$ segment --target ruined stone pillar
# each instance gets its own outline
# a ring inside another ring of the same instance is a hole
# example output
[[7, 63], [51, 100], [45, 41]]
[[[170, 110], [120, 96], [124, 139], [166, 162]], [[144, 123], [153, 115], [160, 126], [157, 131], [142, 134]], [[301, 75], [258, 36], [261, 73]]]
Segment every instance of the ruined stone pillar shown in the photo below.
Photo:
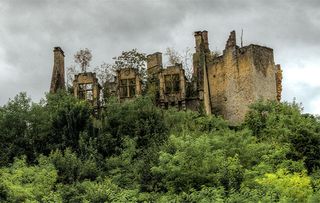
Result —
[[59, 47], [54, 47], [54, 51], [53, 49], [54, 55], [54, 64], [52, 74], [52, 76], [50, 88], [50, 93], [56, 93], [58, 89], [65, 89], [65, 81], [64, 62], [64, 54], [63, 50]]
[[201, 37], [202, 35], [203, 50], [205, 53], [209, 53], [210, 52], [209, 48], [208, 37], [208, 33], [205, 29], [203, 32], [202, 30]]
[[204, 83], [203, 88], [204, 86], [203, 91], [203, 95], [204, 105], [205, 111], [207, 115], [211, 115], [212, 114], [211, 109], [210, 93], [209, 88], [207, 70], [207, 66], [205, 62], [203, 65], [203, 76], [204, 80], [203, 81]]
[[[141, 94], [141, 88], [142, 90], [141, 85], [140, 75], [137, 74], [135, 78], [136, 82], [135, 80], [136, 84], [136, 96], [140, 96]], [[129, 88], [127, 88], [128, 90], [129, 92]]]
[[228, 39], [226, 45], [226, 49], [235, 47], [236, 45], [236, 34], [234, 30], [232, 31], [231, 31]]
[[161, 72], [158, 77], [159, 77], [159, 97], [161, 102], [165, 101], [164, 100], [164, 82], [165, 84], [164, 77], [164, 76]]
[[200, 31], [196, 31], [195, 33], [194, 31], [195, 43], [196, 46], [195, 47], [197, 53], [201, 51], [202, 37], [202, 32]]
[[277, 64], [276, 67], [276, 83], [277, 97], [277, 101], [281, 101], [282, 91], [282, 78], [283, 80], [282, 70], [280, 64]]
[[147, 71], [148, 77], [153, 77], [161, 71], [162, 67], [162, 53], [158, 52], [151, 54], [147, 56]]

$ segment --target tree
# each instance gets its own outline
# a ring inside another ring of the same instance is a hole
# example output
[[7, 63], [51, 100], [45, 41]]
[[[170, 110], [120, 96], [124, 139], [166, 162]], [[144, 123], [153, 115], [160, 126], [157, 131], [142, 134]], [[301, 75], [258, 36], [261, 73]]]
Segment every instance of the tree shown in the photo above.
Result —
[[292, 103], [281, 103], [274, 101], [258, 101], [250, 107], [250, 109], [246, 116], [244, 124], [246, 126], [253, 131], [253, 134], [262, 140], [271, 140], [283, 144], [290, 144], [291, 151], [287, 158], [294, 160], [299, 160], [303, 159], [309, 172], [311, 172], [315, 169], [320, 167], [320, 155], [318, 152], [320, 149], [320, 124], [318, 120], [309, 116], [302, 115], [302, 106], [294, 102]]
[[49, 119], [46, 113], [43, 108], [43, 103], [37, 104], [32, 104], [30, 98], [24, 93], [20, 93], [7, 103], [7, 104], [0, 108], [0, 165], [5, 165], [11, 163], [13, 160], [14, 156], [27, 155], [29, 160], [33, 160], [36, 153], [37, 144], [40, 144], [42, 139], [46, 139], [46, 138], [49, 133]]
[[76, 63], [80, 65], [82, 72], [86, 72], [86, 71], [90, 64], [91, 59], [92, 61], [92, 56], [91, 52], [88, 48], [84, 48], [86, 49], [83, 49], [79, 51], [74, 55], [75, 61]]
[[263, 186], [262, 190], [265, 190], [266, 195], [271, 197], [271, 202], [280, 200], [280, 202], [306, 202], [306, 199], [312, 194], [311, 181], [310, 177], [307, 176], [306, 171], [302, 171], [301, 173], [293, 173], [293, 174], [288, 171], [284, 169], [280, 169], [273, 173], [269, 173], [265, 174], [263, 178], [259, 178], [256, 180], [259, 184]]
[[173, 48], [167, 47], [166, 50], [165, 54], [168, 58], [168, 61], [169, 65], [174, 65], [178, 63], [181, 63], [182, 61], [182, 56]]
[[[202, 186], [215, 187], [223, 187], [227, 190], [235, 190], [239, 189], [243, 178], [244, 171], [239, 158], [238, 154], [228, 154], [227, 149], [228, 147], [220, 145], [221, 139], [225, 139], [212, 134], [199, 134], [193, 133], [190, 135], [181, 135], [179, 136], [171, 135], [168, 142], [168, 148], [160, 152], [158, 166], [156, 166], [151, 169], [155, 176], [162, 177], [160, 182], [163, 184], [164, 189], [175, 193], [182, 192], [187, 192], [192, 189], [199, 190]], [[233, 139], [237, 136], [233, 135]]]
[[78, 74], [79, 73], [79, 69], [78, 71], [75, 65], [69, 65], [71, 66], [67, 67], [66, 73], [67, 85], [68, 88], [71, 88], [73, 85], [74, 76]]
[[96, 77], [97, 77], [99, 81], [102, 86], [107, 82], [111, 82], [114, 78], [116, 74], [113, 66], [110, 64], [104, 62], [104, 63], [99, 66], [98, 66], [94, 68], [94, 72], [96, 73]]
[[61, 200], [58, 194], [53, 191], [54, 186], [57, 179], [57, 172], [53, 165], [40, 158], [39, 160], [39, 164], [35, 166], [28, 166], [24, 157], [20, 159], [16, 159], [11, 167], [5, 168], [0, 168], [0, 195], [0, 202], [46, 202], [45, 199], [52, 199]]
[[125, 68], [132, 68], [138, 70], [143, 79], [146, 75], [146, 55], [147, 54], [138, 52], [137, 49], [133, 49], [129, 51], [123, 51], [121, 55], [113, 58], [114, 60], [113, 69], [116, 71]]
[[48, 140], [49, 149], [64, 149], [68, 147], [72, 148], [73, 150], [77, 150], [79, 145], [79, 139], [80, 133], [91, 127], [91, 122], [90, 118], [92, 110], [87, 101], [83, 100], [79, 100], [71, 95], [69, 95], [64, 92], [59, 92], [58, 94], [54, 94], [48, 95], [47, 100], [47, 108], [49, 113], [48, 115], [51, 121], [51, 135]]
[[92, 56], [91, 51], [87, 48], [86, 48], [78, 51], [74, 56], [74, 62], [80, 66], [80, 70], [78, 69], [76, 65], [73, 64], [66, 68], [67, 89], [68, 88], [71, 92], [72, 90], [73, 82], [75, 74], [76, 75], [80, 73], [78, 72], [86, 72], [88, 67], [90, 66], [90, 61], [92, 60]]
[[174, 65], [178, 63], [179, 64], [181, 63], [185, 71], [185, 74], [188, 81], [191, 81], [193, 69], [192, 62], [192, 56], [191, 49], [188, 47], [184, 50], [182, 54], [181, 54], [173, 48], [168, 47], [166, 50], [165, 54], [168, 58], [168, 61], [169, 65]]

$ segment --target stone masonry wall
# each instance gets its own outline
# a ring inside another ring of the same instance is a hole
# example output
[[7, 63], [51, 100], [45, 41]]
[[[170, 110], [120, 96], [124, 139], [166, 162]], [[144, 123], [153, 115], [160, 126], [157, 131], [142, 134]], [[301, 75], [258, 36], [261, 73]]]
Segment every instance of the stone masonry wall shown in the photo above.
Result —
[[[276, 92], [275, 69], [273, 58], [273, 53], [272, 49], [255, 45], [251, 45], [241, 48], [235, 45], [235, 36], [230, 36], [223, 55], [212, 59], [208, 66], [208, 76], [211, 102], [212, 112], [216, 115], [221, 115], [232, 125], [236, 125], [243, 121], [249, 105], [261, 98], [262, 99], [269, 99], [276, 100]], [[235, 35], [232, 32], [231, 35]]]

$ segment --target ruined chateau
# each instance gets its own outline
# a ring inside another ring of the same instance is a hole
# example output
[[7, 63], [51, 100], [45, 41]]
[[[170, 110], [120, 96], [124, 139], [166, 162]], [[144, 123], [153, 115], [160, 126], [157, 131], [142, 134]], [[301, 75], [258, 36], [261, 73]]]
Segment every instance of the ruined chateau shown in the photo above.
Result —
[[[118, 71], [114, 81], [103, 84], [99, 84], [95, 74], [91, 72], [85, 72], [75, 75], [73, 83], [73, 93], [75, 97], [89, 101], [95, 109], [100, 109], [100, 93], [103, 88], [107, 88], [110, 95], [116, 96], [120, 102], [129, 99], [131, 99], [143, 94], [143, 89], [151, 89], [157, 94], [156, 99], [159, 106], [166, 109], [170, 106], [174, 106], [181, 110], [192, 109], [190, 110], [199, 111], [209, 114], [219, 115], [228, 120], [231, 125], [237, 125], [243, 120], [250, 104], [260, 99], [267, 100], [276, 100], [280, 101], [282, 89], [282, 71], [280, 65], [276, 65], [274, 61], [273, 50], [267, 47], [252, 44], [247, 46], [239, 47], [236, 42], [236, 35], [235, 30], [231, 32], [225, 46], [222, 55], [217, 55], [212, 53], [209, 48], [208, 31], [199, 31], [194, 33], [195, 41], [195, 52], [193, 55], [193, 73], [191, 81], [187, 81], [182, 64], [176, 64], [172, 66], [163, 67], [162, 60], [162, 54], [159, 52], [147, 55], [147, 81], [143, 81], [141, 76], [138, 71], [132, 68], [124, 67]], [[60, 47], [54, 47], [54, 63], [50, 88], [50, 92], [54, 93], [59, 89], [65, 89], [64, 70], [64, 53]]]

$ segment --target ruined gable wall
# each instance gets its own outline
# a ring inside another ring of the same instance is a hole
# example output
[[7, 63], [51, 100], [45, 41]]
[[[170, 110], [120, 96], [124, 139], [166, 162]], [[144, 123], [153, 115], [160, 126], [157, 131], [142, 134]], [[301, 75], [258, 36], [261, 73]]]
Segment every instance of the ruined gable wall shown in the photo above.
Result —
[[80, 89], [80, 85], [86, 84], [89, 85], [91, 84], [92, 86], [91, 87], [87, 87], [86, 91], [92, 91], [92, 100], [87, 100], [92, 104], [94, 108], [99, 108], [100, 102], [99, 103], [100, 97], [100, 92], [101, 88], [96, 77], [96, 74], [91, 72], [83, 72], [85, 73], [80, 73], [76, 75], [75, 74], [75, 78], [73, 82], [74, 94], [75, 97], [78, 98], [80, 97], [80, 90], [81, 92], [85, 91], [84, 89]]
[[252, 57], [249, 51], [240, 52], [237, 47], [233, 47], [225, 50], [224, 55], [215, 60], [209, 65], [208, 69], [209, 75], [210, 92], [212, 108], [215, 114], [222, 115], [225, 119], [229, 120], [230, 124], [238, 124], [243, 118], [247, 110], [247, 105], [251, 103], [254, 99], [252, 94], [253, 90], [253, 85]]
[[261, 99], [266, 100], [276, 100], [277, 96], [276, 81], [276, 70], [274, 62], [273, 51], [272, 49], [265, 47], [254, 45], [252, 45], [252, 50], [254, 69], [253, 81], [254, 89], [253, 95], [255, 100]]
[[235, 47], [230, 47], [225, 50], [223, 55], [212, 60], [208, 66], [208, 75], [212, 110], [214, 114], [221, 115], [233, 125], [239, 124], [244, 118], [250, 104], [251, 104], [259, 99], [268, 99], [275, 100], [277, 94], [275, 76], [276, 75], [272, 49], [255, 45], [251, 45], [241, 48]]
[[120, 96], [119, 89], [120, 81], [124, 79], [135, 79], [135, 91], [136, 91], [135, 95], [137, 96], [141, 95], [142, 91], [142, 87], [141, 80], [140, 76], [137, 70], [132, 68], [124, 68], [117, 71], [117, 91], [118, 97], [120, 100]]
[[94, 83], [98, 81], [97, 80], [95, 74], [96, 73], [87, 72], [85, 73], [81, 73], [75, 76], [76, 77], [75, 79], [77, 83], [86, 84]]
[[[186, 96], [186, 83], [185, 72], [181, 64], [175, 64], [177, 65], [166, 67], [168, 68], [162, 69], [163, 70], [159, 73], [160, 89], [159, 87], [160, 95], [160, 99], [165, 102], [180, 101], [185, 100]], [[164, 87], [165, 89], [165, 76], [168, 75], [173, 75], [175, 74], [179, 75], [179, 92], [176, 93], [172, 95], [166, 95], [165, 92]]]
[[224, 68], [224, 59], [223, 57], [219, 57], [214, 60], [208, 67], [208, 77], [210, 93], [211, 99], [212, 113], [216, 115], [221, 115], [225, 112], [226, 88], [227, 83], [226, 76], [226, 72]]

